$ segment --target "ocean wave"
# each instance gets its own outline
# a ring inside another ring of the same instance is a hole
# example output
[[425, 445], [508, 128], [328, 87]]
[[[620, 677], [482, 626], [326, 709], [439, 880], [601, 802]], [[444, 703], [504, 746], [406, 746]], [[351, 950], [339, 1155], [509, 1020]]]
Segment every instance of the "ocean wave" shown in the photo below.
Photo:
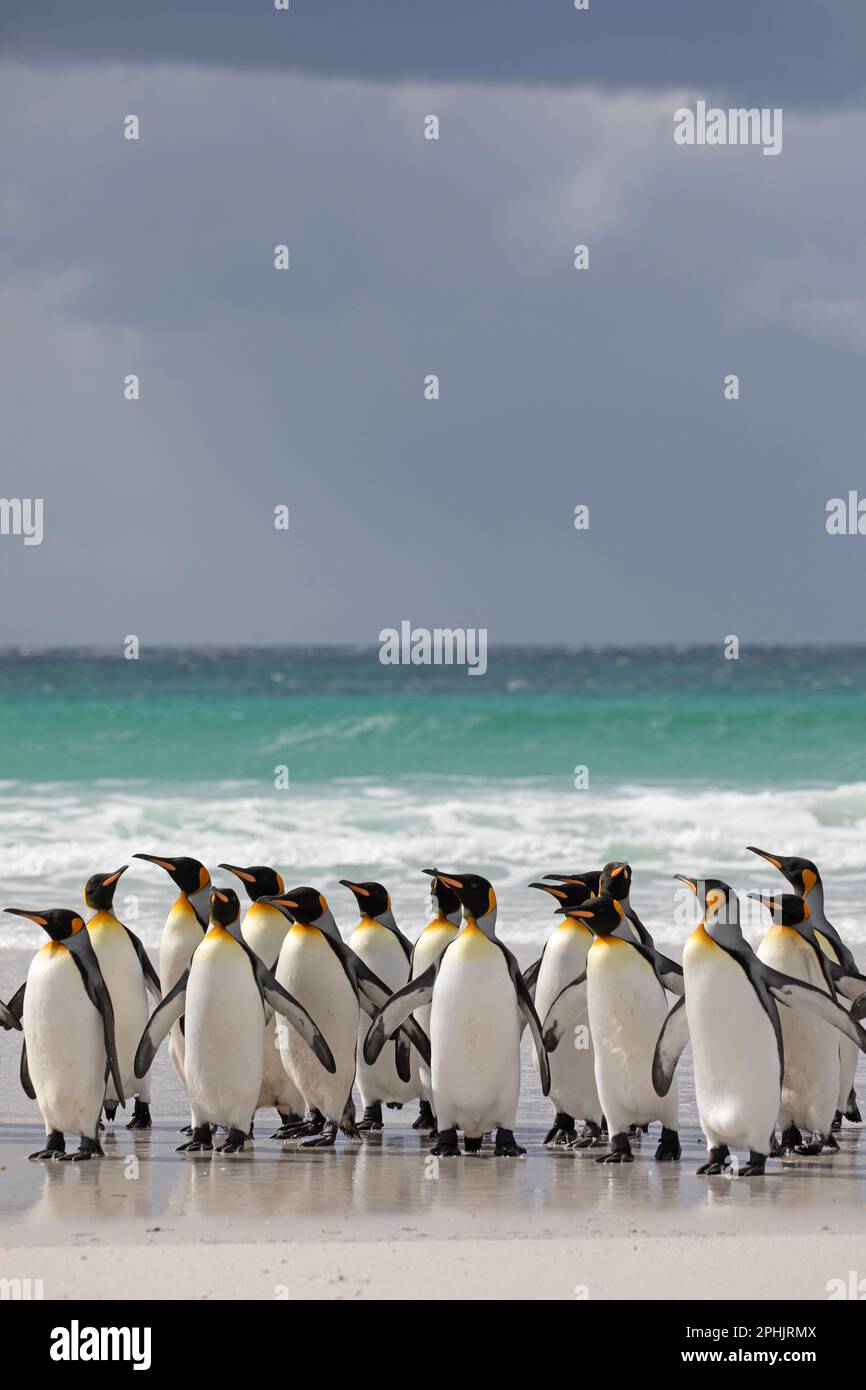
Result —
[[[380, 878], [391, 890], [398, 919], [411, 937], [425, 921], [426, 880], [419, 870], [432, 866], [481, 872], [496, 885], [503, 939], [521, 948], [540, 943], [553, 921], [546, 899], [526, 885], [544, 872], [594, 867], [610, 858], [628, 858], [635, 868], [634, 905], [662, 943], [680, 944], [688, 928], [675, 920], [675, 872], [714, 875], [742, 890], [783, 886], [780, 877], [744, 850], [747, 843], [815, 859], [826, 881], [828, 914], [849, 941], [866, 944], [866, 783], [775, 791], [629, 783], [603, 790], [569, 791], [541, 782], [429, 777], [390, 784], [353, 779], [262, 794], [260, 782], [202, 783], [179, 792], [175, 787], [7, 783], [0, 785], [1, 906], [77, 906], [88, 874], [130, 862], [117, 902], [123, 916], [152, 948], [174, 891], [164, 872], [130, 859], [136, 851], [194, 855], [213, 867], [220, 861], [275, 864], [289, 883], [311, 882], [324, 890], [344, 931], [354, 926], [352, 899], [335, 881], [342, 877]], [[0, 948], [39, 938], [31, 927], [7, 917]]]

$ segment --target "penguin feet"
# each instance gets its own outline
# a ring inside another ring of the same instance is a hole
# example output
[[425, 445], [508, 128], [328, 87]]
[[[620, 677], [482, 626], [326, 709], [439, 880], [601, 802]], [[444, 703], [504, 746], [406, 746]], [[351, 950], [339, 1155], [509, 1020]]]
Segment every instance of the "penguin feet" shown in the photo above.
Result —
[[438, 1157], [455, 1157], [460, 1156], [457, 1131], [455, 1127], [443, 1131], [439, 1131], [436, 1143], [429, 1153]]
[[496, 1131], [494, 1156], [520, 1157], [526, 1154], [526, 1149], [517, 1144], [513, 1131], [500, 1128]]
[[84, 1135], [80, 1135], [80, 1145], [76, 1151], [70, 1154], [65, 1152], [57, 1156], [63, 1161], [78, 1162], [89, 1160], [94, 1157], [103, 1157], [104, 1153], [96, 1137], [92, 1138]]
[[334, 1148], [338, 1129], [337, 1123], [332, 1121], [328, 1121], [323, 1124], [321, 1133], [314, 1137], [305, 1141], [302, 1146], [304, 1149]]
[[826, 1145], [830, 1152], [839, 1152], [839, 1145], [831, 1135], [826, 1136], [819, 1131], [813, 1131], [810, 1142], [802, 1142], [796, 1145], [793, 1150], [796, 1154], [804, 1156], [816, 1156], [822, 1153]]
[[303, 1116], [289, 1112], [278, 1111], [282, 1127], [289, 1126], [295, 1126], [303, 1123]]
[[858, 1106], [856, 1092], [853, 1087], [849, 1094], [844, 1114], [844, 1118], [853, 1124], [861, 1124], [862, 1120], [861, 1113]]
[[105, 1102], [103, 1108], [104, 1115], [107, 1122], [114, 1123], [118, 1106], [118, 1102]]
[[360, 1132], [377, 1132], [383, 1130], [382, 1106], [380, 1101], [365, 1107], [363, 1116], [357, 1127]]
[[300, 1138], [306, 1135], [317, 1135], [321, 1134], [325, 1124], [324, 1115], [313, 1107], [305, 1118], [294, 1117], [285, 1122], [271, 1137], [275, 1139], [293, 1139]]
[[655, 1160], [659, 1162], [679, 1162], [681, 1155], [681, 1148], [678, 1133], [663, 1126], [660, 1142], [655, 1153]]
[[211, 1151], [213, 1147], [211, 1126], [207, 1124], [191, 1129], [192, 1138], [187, 1142], [177, 1147], [176, 1152], [191, 1152]]
[[781, 1139], [778, 1146], [778, 1153], [773, 1156], [780, 1156], [797, 1151], [799, 1146], [803, 1144], [803, 1137], [800, 1130], [795, 1125], [791, 1125], [782, 1130]]
[[248, 1136], [244, 1131], [231, 1125], [228, 1131], [227, 1138], [224, 1144], [217, 1149], [217, 1152], [221, 1154], [230, 1154], [242, 1152], [244, 1148], [245, 1141]]
[[402, 1110], [403, 1106], [402, 1102], [386, 1102], [386, 1108], [393, 1110]]
[[182, 1135], [193, 1135], [193, 1129], [192, 1125], [186, 1125], [177, 1132]]
[[425, 1100], [421, 1100], [419, 1106], [419, 1113], [412, 1125], [413, 1130], [418, 1130], [427, 1131], [435, 1133], [436, 1129], [436, 1118], [429, 1102]]
[[568, 1148], [580, 1149], [607, 1145], [607, 1140], [604, 1136], [601, 1125], [591, 1120], [586, 1120], [580, 1135], [569, 1143]]
[[149, 1103], [136, 1099], [134, 1105], [134, 1111], [131, 1119], [127, 1124], [127, 1129], [132, 1130], [149, 1130], [152, 1124], [150, 1112]]
[[767, 1155], [754, 1151], [750, 1151], [748, 1163], [739, 1170], [739, 1176], [746, 1177], [764, 1175]]
[[625, 1131], [613, 1135], [610, 1141], [610, 1152], [605, 1155], [599, 1156], [595, 1161], [600, 1164], [617, 1163], [630, 1163], [634, 1161], [628, 1135]]
[[29, 1160], [49, 1160], [62, 1158], [65, 1153], [65, 1139], [63, 1133], [59, 1131], [53, 1131], [48, 1134], [44, 1148], [29, 1155]]
[[649, 1124], [643, 1125], [634, 1124], [630, 1126], [628, 1131], [630, 1138], [636, 1138], [639, 1142], [642, 1135], [649, 1133]]
[[842, 1128], [842, 1122], [843, 1116], [841, 1110], [835, 1110], [831, 1125], [831, 1132], [839, 1132]]
[[728, 1145], [723, 1145], [714, 1148], [710, 1148], [708, 1152], [708, 1161], [696, 1170], [697, 1175], [720, 1175], [724, 1173], [730, 1160], [730, 1151]]
[[464, 1154], [475, 1154], [481, 1151], [483, 1140], [483, 1136], [473, 1137], [464, 1134]]
[[553, 1125], [546, 1135], [543, 1141], [545, 1146], [563, 1146], [571, 1144], [577, 1138], [575, 1122], [574, 1118], [565, 1112], [556, 1112]]

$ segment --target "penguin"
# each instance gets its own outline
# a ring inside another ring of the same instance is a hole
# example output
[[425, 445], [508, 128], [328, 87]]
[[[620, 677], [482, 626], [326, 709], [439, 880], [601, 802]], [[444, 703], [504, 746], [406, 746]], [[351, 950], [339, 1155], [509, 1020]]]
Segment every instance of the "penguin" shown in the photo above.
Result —
[[[198, 860], [188, 857], [169, 857], [135, 853], [132, 857], [156, 864], [167, 872], [180, 891], [170, 910], [161, 934], [159, 954], [159, 976], [162, 995], [167, 996], [184, 972], [208, 928], [210, 895], [212, 886], [209, 872]], [[184, 1032], [180, 1019], [172, 1029], [168, 1053], [182, 1085], [186, 1088], [184, 1065]]]
[[[232, 873], [242, 881], [251, 904], [243, 919], [241, 928], [244, 939], [270, 970], [274, 971], [289, 924], [283, 913], [263, 900], [283, 892], [285, 884], [279, 873], [267, 866], [239, 867], [224, 863], [217, 866]], [[262, 1083], [256, 1109], [276, 1107], [283, 1125], [299, 1123], [303, 1117], [304, 1104], [302, 1096], [283, 1066], [276, 1037], [276, 1015], [271, 1011], [265, 1025], [264, 1054]]]
[[456, 937], [423, 972], [395, 993], [377, 1014], [362, 1048], [365, 1060], [373, 1065], [393, 1033], [417, 1009], [430, 1005], [431, 1082], [439, 1135], [431, 1154], [446, 1157], [459, 1155], [457, 1129], [463, 1129], [465, 1153], [478, 1153], [486, 1132], [496, 1128], [495, 1156], [519, 1156], [525, 1153], [514, 1137], [520, 1086], [520, 1043], [522, 1018], [526, 1018], [538, 1053], [543, 1094], [550, 1094], [550, 1078], [538, 1017], [516, 959], [496, 936], [497, 896], [488, 880], [476, 874], [443, 874], [436, 868], [423, 871], [456, 893], [461, 903], [464, 922]]
[[242, 1152], [261, 1087], [264, 1057], [264, 1022], [266, 1005], [288, 1021], [295, 1033], [326, 1073], [333, 1073], [337, 1067], [329, 1045], [307, 1010], [280, 985], [270, 970], [245, 941], [239, 924], [240, 904], [234, 890], [213, 889], [210, 902], [209, 928], [179, 980], [153, 1013], [140, 1039], [135, 1061], [135, 1073], [140, 1076], [149, 1069], [159, 1045], [171, 1029], [183, 1017], [185, 1021], [185, 1072], [193, 1119], [193, 1136], [176, 1151], [193, 1152], [212, 1150], [212, 1125], [224, 1125], [229, 1133], [220, 1153], [230, 1154]]
[[629, 1163], [633, 1161], [628, 1128], [660, 1120], [663, 1132], [654, 1157], [659, 1162], [680, 1160], [677, 1090], [660, 1097], [653, 1086], [652, 1065], [656, 1043], [668, 1010], [662, 974], [674, 964], [635, 938], [619, 901], [603, 894], [580, 905], [560, 910], [588, 925], [594, 939], [587, 953], [585, 973], [563, 989], [548, 1010], [543, 1027], [543, 1041], [549, 1052], [555, 1052], [565, 1033], [572, 1028], [585, 1000], [595, 1055], [595, 1075], [599, 1098], [611, 1135], [609, 1152], [596, 1158], [598, 1163]]
[[[584, 1025], [579, 1036], [575, 1033], [575, 1046], [558, 1049], [549, 1058], [550, 1096], [555, 1112], [553, 1124], [543, 1141], [545, 1145], [569, 1145], [578, 1140], [575, 1117], [581, 1117], [584, 1122], [581, 1138], [592, 1144], [600, 1142], [603, 1118], [595, 1077], [595, 1058], [586, 1015], [585, 983], [583, 1006], [575, 1021]], [[587, 953], [593, 939], [591, 931], [582, 921], [569, 915], [560, 918], [546, 942], [538, 964], [534, 1003], [539, 1017], [544, 1018], [554, 1000], [571, 981], [585, 973]], [[577, 907], [590, 898], [590, 890], [585, 881], [576, 880], [556, 886], [549, 882], [538, 882], [528, 885], [550, 894], [558, 906]]]
[[[349, 938], [348, 945], [393, 993], [409, 980], [412, 946], [395, 923], [388, 891], [378, 882], [355, 883], [344, 879], [339, 882], [354, 895], [362, 917]], [[367, 1027], [362, 1016], [359, 1021], [359, 1030], [356, 1080], [364, 1109], [358, 1128], [362, 1132], [383, 1130], [382, 1104], [401, 1109], [404, 1103], [420, 1095], [420, 1082], [416, 1059], [405, 1036], [401, 1035], [372, 1067], [363, 1060], [362, 1047]]]
[[[802, 1011], [786, 1010], [781, 1017], [784, 1059], [779, 1116], [781, 1153], [820, 1154], [824, 1148], [837, 1153], [839, 1146], [831, 1131], [839, 1085], [839, 1046], [837, 1033], [820, 1018]], [[749, 894], [769, 910], [774, 923], [760, 942], [756, 954], [761, 961], [793, 979], [802, 980], [836, 998], [828, 957], [824, 954], [808, 921], [809, 903], [792, 893], [778, 895]], [[803, 1130], [812, 1136], [806, 1141]]]
[[[148, 991], [158, 1003], [161, 997], [160, 981], [140, 939], [118, 920], [112, 911], [117, 882], [129, 866], [125, 865], [112, 873], [91, 875], [84, 888], [84, 903], [95, 913], [85, 924], [115, 1011], [115, 1036], [125, 1095], [135, 1097], [133, 1115], [126, 1127], [133, 1130], [151, 1129], [149, 1074], [137, 1080], [134, 1071], [135, 1049], [149, 1014]], [[113, 1119], [118, 1100], [109, 1078], [104, 1105], [107, 1118]]]
[[[331, 1073], [279, 1023], [277, 1033], [284, 1065], [304, 1099], [310, 1118], [278, 1131], [278, 1137], [291, 1140], [310, 1134], [303, 1147], [334, 1148], [338, 1130], [357, 1143], [363, 1137], [355, 1122], [352, 1088], [355, 1079], [360, 1010], [374, 1016], [392, 992], [341, 938], [325, 897], [313, 887], [302, 886], [265, 900], [283, 912], [292, 925], [285, 938], [275, 972], [277, 980], [319, 1019], [332, 1047], [337, 1068]], [[403, 1026], [407, 1036], [429, 1064], [429, 1041], [413, 1019], [407, 1019]]]
[[653, 1062], [653, 1083], [660, 1096], [668, 1094], [680, 1055], [691, 1037], [693, 1048], [696, 1102], [708, 1150], [708, 1160], [698, 1168], [698, 1174], [717, 1175], [732, 1167], [731, 1148], [746, 1148], [749, 1162], [736, 1170], [742, 1177], [763, 1175], [779, 1111], [785, 1062], [783, 1032], [778, 1006], [815, 1013], [863, 1046], [866, 1034], [826, 991], [782, 974], [759, 959], [742, 935], [738, 897], [724, 881], [677, 875], [696, 894], [702, 907], [702, 921], [687, 940], [683, 958], [685, 997], [674, 1004], [660, 1033]]
[[[574, 889], [575, 894], [582, 892], [581, 902], [597, 895], [602, 871], [594, 870], [569, 874], [550, 873], [543, 876], [544, 880], [559, 884], [564, 889]], [[525, 981], [534, 1001], [538, 975], [541, 964], [540, 956], [523, 972]]]
[[[436, 960], [444, 949], [457, 935], [462, 917], [460, 901], [455, 891], [435, 877], [431, 881], [431, 897], [434, 916], [420, 934], [413, 946], [410, 964], [410, 979], [416, 979]], [[418, 1116], [413, 1124], [413, 1128], [436, 1135], [437, 1125], [432, 1105], [432, 1082], [430, 1069], [419, 1056], [418, 1069], [421, 1097]], [[414, 1018], [429, 1036], [429, 1005], [415, 1011]]]
[[[32, 1160], [53, 1159], [82, 1161], [104, 1155], [98, 1137], [99, 1119], [109, 1077], [120, 1104], [125, 1104], [122, 1075], [116, 1048], [114, 1010], [91, 940], [81, 916], [67, 908], [38, 911], [8, 907], [5, 912], [30, 920], [45, 931], [50, 940], [36, 952], [24, 984], [22, 1019], [25, 1047], [22, 1057], [22, 1081], [28, 1094], [38, 1102], [46, 1130], [45, 1147], [29, 1156]], [[65, 1146], [65, 1133], [79, 1134], [79, 1150], [67, 1155]]]
[[[749, 851], [761, 857], [782, 873], [797, 894], [803, 898], [808, 898], [812, 923], [820, 945], [831, 961], [840, 965], [848, 972], [857, 973], [857, 966], [854, 956], [835, 928], [826, 918], [824, 907], [824, 888], [817, 866], [810, 860], [798, 857], [776, 855], [748, 845]], [[833, 1124], [834, 1131], [841, 1129], [843, 1116], [852, 1124], [859, 1124], [863, 1121], [858, 1107], [854, 1081], [858, 1058], [858, 1051], [849, 1038], [842, 1037], [839, 1044], [840, 1058], [839, 1084]]]

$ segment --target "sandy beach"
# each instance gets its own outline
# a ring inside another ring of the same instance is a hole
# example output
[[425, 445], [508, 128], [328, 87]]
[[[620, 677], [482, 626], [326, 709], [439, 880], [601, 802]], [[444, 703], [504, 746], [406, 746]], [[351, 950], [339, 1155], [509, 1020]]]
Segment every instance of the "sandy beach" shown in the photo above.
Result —
[[[0, 1277], [42, 1279], [45, 1299], [93, 1298], [398, 1299], [827, 1298], [828, 1283], [862, 1267], [866, 1224], [866, 1136], [846, 1124], [839, 1155], [771, 1163], [764, 1179], [698, 1178], [694, 1172], [703, 1155], [686, 1056], [682, 1079], [683, 1157], [679, 1165], [654, 1164], [655, 1138], [645, 1137], [631, 1168], [598, 1167], [592, 1153], [549, 1152], [541, 1146], [549, 1111], [525, 1055], [519, 1133], [528, 1151], [524, 1160], [494, 1160], [492, 1153], [435, 1162], [411, 1125], [416, 1108], [387, 1113], [385, 1134], [331, 1153], [306, 1153], [268, 1140], [277, 1117], [260, 1113], [256, 1139], [243, 1155], [184, 1157], [173, 1152], [184, 1117], [183, 1096], [163, 1051], [154, 1072], [154, 1131], [132, 1135], [120, 1124], [105, 1135], [106, 1158], [83, 1165], [27, 1163], [41, 1133], [35, 1108], [21, 1092], [17, 1077], [19, 1041], [5, 1033], [0, 1039]], [[0, 979], [6, 993], [22, 976], [29, 954], [4, 951]]]

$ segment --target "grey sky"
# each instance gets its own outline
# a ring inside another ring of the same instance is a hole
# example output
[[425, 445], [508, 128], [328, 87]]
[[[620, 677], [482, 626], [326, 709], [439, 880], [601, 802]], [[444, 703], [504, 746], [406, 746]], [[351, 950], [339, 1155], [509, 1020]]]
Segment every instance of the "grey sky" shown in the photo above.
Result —
[[[755, 640], [860, 639], [866, 539], [825, 535], [826, 500], [865, 485], [861, 409], [866, 348], [866, 200], [859, 175], [866, 125], [862, 64], [866, 11], [842, 0], [718, 6], [597, 0], [582, 14], [567, 3], [304, 3], [277, 15], [268, 6], [188, 3], [180, 5], [5, 6], [2, 27], [0, 195], [0, 406], [4, 434], [2, 495], [45, 497], [45, 543], [0, 536], [1, 640], [26, 643], [143, 641], [345, 641], [366, 644], [404, 617], [418, 624], [487, 626], [491, 641], [714, 641], [730, 631]], [[697, 99], [784, 107], [784, 153], [770, 159], [754, 148], [680, 148], [673, 144], [673, 110]], [[590, 532], [575, 533], [571, 517], [577, 502], [591, 506]], [[142, 400], [122, 400], [125, 373], [141, 374]], [[292, 270], [272, 270], [274, 244], [290, 244]], [[141, 142], [122, 140], [123, 116], [141, 117]], [[291, 506], [291, 531], [273, 531], [275, 504]], [[722, 379], [738, 372], [742, 399], [724, 402]], [[575, 243], [590, 244], [590, 270], [571, 268]], [[440, 374], [441, 400], [423, 400], [423, 378]], [[441, 140], [423, 140], [423, 117], [440, 116]]]

